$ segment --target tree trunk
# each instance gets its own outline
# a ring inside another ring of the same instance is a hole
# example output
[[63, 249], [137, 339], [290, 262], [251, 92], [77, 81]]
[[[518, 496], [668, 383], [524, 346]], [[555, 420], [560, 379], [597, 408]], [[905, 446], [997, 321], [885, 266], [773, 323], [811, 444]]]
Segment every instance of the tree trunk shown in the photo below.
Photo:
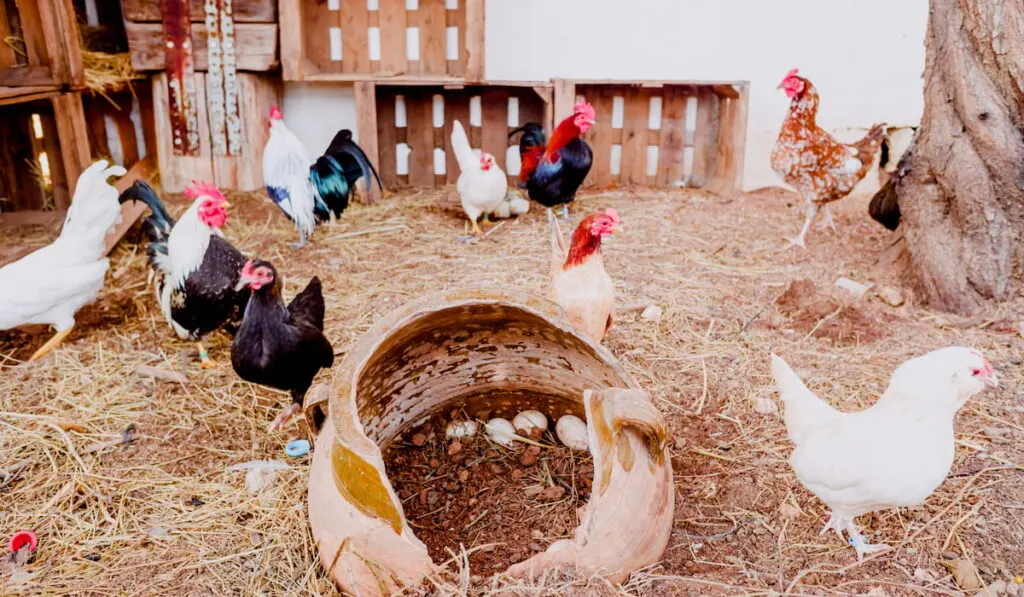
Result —
[[901, 214], [900, 224], [908, 254], [909, 273], [929, 306], [965, 315], [976, 314], [987, 299], [1005, 300], [1017, 296], [1023, 289], [1021, 236], [1024, 232], [1024, 3], [1020, 0], [931, 0], [926, 42], [926, 64], [924, 74], [924, 112], [918, 134], [907, 155], [905, 172], [893, 179]]

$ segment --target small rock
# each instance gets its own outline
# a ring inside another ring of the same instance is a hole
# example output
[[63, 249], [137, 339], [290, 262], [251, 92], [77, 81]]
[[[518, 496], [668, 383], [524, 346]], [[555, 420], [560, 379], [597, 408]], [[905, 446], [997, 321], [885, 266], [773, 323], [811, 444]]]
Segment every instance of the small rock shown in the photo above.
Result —
[[499, 464], [495, 463], [491, 463], [489, 469], [490, 467], [490, 471], [494, 474], [498, 474], [502, 473], [502, 468]]
[[534, 529], [533, 529], [531, 533], [532, 538], [536, 540], [540, 540], [544, 538], [544, 534], [540, 530]]
[[541, 492], [540, 497], [547, 501], [556, 501], [560, 499], [564, 496], [566, 491], [565, 488], [560, 485], [553, 485], [546, 488]]
[[536, 463], [541, 449], [537, 446], [528, 446], [520, 455], [520, 463], [524, 466], [530, 466]]
[[959, 558], [959, 554], [955, 552], [949, 551], [947, 551], [942, 553], [942, 558], [946, 560], [954, 560], [958, 558]]
[[754, 397], [753, 406], [755, 412], [764, 415], [768, 415], [776, 413], [778, 409], [776, 402], [769, 398], [763, 396]]
[[150, 528], [147, 532], [147, 534], [150, 538], [159, 539], [167, 539], [171, 537], [171, 536], [167, 529], [160, 526]]
[[517, 480], [521, 479], [524, 473], [521, 469], [516, 468], [511, 471], [510, 475], [512, 479]]
[[923, 582], [932, 582], [937, 579], [935, 573], [929, 570], [922, 568], [917, 568], [914, 570], [913, 577], [914, 579]]
[[876, 291], [876, 295], [881, 302], [893, 307], [898, 307], [904, 304], [905, 299], [902, 293], [899, 289], [889, 286], [881, 286]]
[[785, 518], [792, 519], [801, 514], [801, 510], [789, 503], [783, 502], [780, 506], [779, 510], [781, 515]]
[[460, 471], [458, 475], [458, 477], [459, 481], [465, 483], [468, 479], [470, 475], [469, 471], [464, 469], [464, 470]]
[[840, 277], [835, 282], [835, 286], [852, 294], [857, 298], [861, 297], [869, 290], [870, 286], [855, 281], [845, 277]]
[[250, 542], [252, 546], [257, 547], [264, 544], [265, 538], [263, 534], [258, 532], [253, 531], [249, 534]]
[[1013, 597], [1019, 597], [1021, 594], [1021, 586], [1013, 582], [1007, 583], [1006, 591], [1006, 595]]
[[538, 542], [534, 541], [532, 541], [529, 545], [530, 549], [535, 552], [539, 552], [544, 551], [544, 548], [542, 544]]
[[662, 318], [663, 310], [661, 307], [652, 304], [647, 306], [643, 311], [640, 316], [644, 321], [658, 322]]
[[436, 470], [436, 469], [440, 468], [441, 464], [440, 460], [436, 458], [431, 458], [428, 463], [429, 467], [431, 468]]
[[100, 561], [101, 557], [101, 555], [97, 553], [91, 553], [84, 556], [86, 560], [94, 562], [96, 562]]
[[451, 443], [448, 448], [447, 452], [449, 456], [453, 456], [460, 453], [462, 450], [462, 443], [456, 440]]
[[965, 591], [974, 591], [980, 589], [984, 586], [977, 567], [969, 560], [965, 558], [959, 558], [952, 560], [946, 560], [941, 563], [950, 570], [956, 584]]
[[411, 437], [411, 442], [414, 446], [421, 447], [425, 444], [427, 440], [427, 436], [421, 432], [416, 434]]
[[1006, 594], [1008, 586], [1005, 580], [996, 580], [977, 594], [982, 597], [996, 597]]

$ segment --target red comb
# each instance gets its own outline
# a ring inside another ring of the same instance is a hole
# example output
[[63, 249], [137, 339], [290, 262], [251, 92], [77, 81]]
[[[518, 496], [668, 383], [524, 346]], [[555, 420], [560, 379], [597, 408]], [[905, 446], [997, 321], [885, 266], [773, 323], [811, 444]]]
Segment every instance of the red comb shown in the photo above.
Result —
[[241, 272], [242, 276], [248, 276], [252, 275], [254, 267], [254, 260], [250, 258], [243, 266]]
[[620, 222], [618, 213], [616, 209], [612, 208], [608, 208], [605, 210], [605, 214], [612, 219], [615, 224], [617, 224]]
[[223, 194], [215, 185], [200, 181], [193, 180], [191, 186], [185, 188], [184, 193], [187, 198], [194, 199], [202, 196], [206, 196], [223, 201], [225, 198]]
[[574, 105], [573, 110], [574, 114], [582, 114], [587, 118], [591, 120], [595, 119], [596, 115], [595, 110], [592, 105], [585, 100], [584, 100]]
[[279, 120], [283, 119], [283, 115], [278, 106], [275, 105], [271, 107], [269, 117], [275, 120]]
[[797, 68], [792, 68], [787, 74], [785, 78], [789, 79], [787, 78], [798, 76], [799, 72]]

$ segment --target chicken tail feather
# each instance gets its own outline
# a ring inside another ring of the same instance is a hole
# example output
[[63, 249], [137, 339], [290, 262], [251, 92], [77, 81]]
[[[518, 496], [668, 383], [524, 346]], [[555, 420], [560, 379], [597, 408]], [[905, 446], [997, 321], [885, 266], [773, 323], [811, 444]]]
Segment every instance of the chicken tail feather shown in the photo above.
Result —
[[771, 358], [771, 369], [777, 388], [784, 403], [784, 418], [788, 434], [791, 440], [798, 446], [808, 431], [839, 417], [840, 413], [825, 403], [810, 391], [784, 359], [772, 353]]
[[461, 172], [464, 172], [473, 167], [477, 159], [471, 147], [467, 136], [461, 123], [457, 120], [454, 120], [451, 136], [452, 149]]

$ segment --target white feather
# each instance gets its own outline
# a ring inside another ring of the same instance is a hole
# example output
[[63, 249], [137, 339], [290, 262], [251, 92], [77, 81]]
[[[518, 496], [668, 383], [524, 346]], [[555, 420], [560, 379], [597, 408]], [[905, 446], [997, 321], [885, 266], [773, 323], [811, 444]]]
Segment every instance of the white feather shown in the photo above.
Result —
[[264, 185], [286, 189], [290, 198], [282, 202], [281, 207], [294, 221], [296, 229], [302, 234], [308, 236], [316, 225], [316, 219], [314, 213], [315, 197], [309, 178], [309, 169], [312, 162], [306, 149], [299, 139], [287, 128], [282, 120], [273, 120], [270, 129], [270, 136], [264, 149], [263, 162]]
[[487, 171], [481, 168], [480, 159], [470, 146], [464, 130], [460, 122], [456, 120], [453, 124], [453, 131], [451, 137], [452, 147], [461, 171], [457, 184], [462, 206], [468, 217], [475, 222], [482, 214], [490, 214], [500, 207], [507, 193], [507, 178], [501, 168], [494, 164]]

